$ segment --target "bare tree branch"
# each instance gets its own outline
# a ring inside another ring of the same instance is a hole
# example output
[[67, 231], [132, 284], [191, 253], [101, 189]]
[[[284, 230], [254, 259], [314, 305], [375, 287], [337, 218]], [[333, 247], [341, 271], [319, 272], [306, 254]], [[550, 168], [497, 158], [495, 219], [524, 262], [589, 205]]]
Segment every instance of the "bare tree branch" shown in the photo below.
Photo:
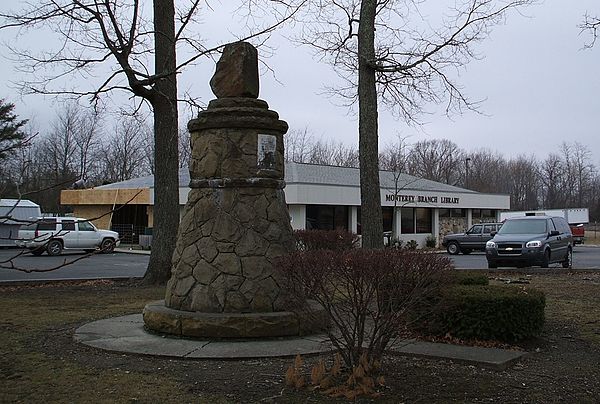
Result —
[[578, 26], [582, 32], [588, 32], [592, 37], [590, 42], [584, 45], [584, 48], [591, 48], [594, 46], [598, 36], [598, 29], [600, 29], [600, 18], [586, 13], [584, 16], [584, 22]]

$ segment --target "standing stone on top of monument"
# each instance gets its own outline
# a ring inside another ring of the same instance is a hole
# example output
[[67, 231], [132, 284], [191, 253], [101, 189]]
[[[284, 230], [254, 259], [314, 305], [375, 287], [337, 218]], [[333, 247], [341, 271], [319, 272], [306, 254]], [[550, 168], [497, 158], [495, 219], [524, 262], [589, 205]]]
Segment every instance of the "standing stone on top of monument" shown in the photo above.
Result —
[[218, 98], [235, 97], [241, 97], [258, 98], [259, 92], [258, 57], [257, 50], [251, 44], [243, 42], [238, 42], [225, 46], [221, 57], [217, 64], [215, 73], [210, 82], [211, 88], [213, 92]]
[[179, 228], [177, 243], [172, 262], [172, 274], [167, 286], [164, 304], [148, 304], [144, 311], [144, 322], [149, 329], [180, 335], [203, 337], [250, 337], [296, 335], [309, 329], [321, 326], [318, 322], [301, 322], [299, 313], [314, 312], [312, 303], [294, 301], [275, 267], [276, 259], [292, 251], [296, 247], [284, 194], [284, 157], [283, 136], [289, 127], [265, 102], [258, 99], [258, 62], [256, 49], [246, 43], [235, 43], [226, 46], [210, 84], [217, 98], [211, 101], [206, 109], [187, 124], [191, 134], [192, 154], [190, 165], [190, 190]]

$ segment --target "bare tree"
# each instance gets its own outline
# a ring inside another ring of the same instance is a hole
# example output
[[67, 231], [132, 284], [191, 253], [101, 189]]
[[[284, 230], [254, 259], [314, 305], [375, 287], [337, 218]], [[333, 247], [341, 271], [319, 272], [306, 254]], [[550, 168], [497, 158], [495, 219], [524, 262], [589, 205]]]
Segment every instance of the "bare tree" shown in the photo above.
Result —
[[[15, 28], [36, 28], [40, 27], [54, 31], [62, 41], [60, 47], [37, 55], [18, 49], [13, 49], [14, 53], [37, 74], [33, 80], [22, 84], [26, 91], [47, 94], [69, 94], [77, 96], [89, 95], [94, 103], [98, 103], [102, 96], [116, 90], [126, 90], [147, 101], [154, 111], [155, 144], [159, 154], [155, 178], [156, 229], [155, 234], [156, 248], [153, 248], [147, 275], [150, 282], [164, 282], [168, 278], [170, 258], [174, 247], [179, 216], [168, 213], [178, 210], [177, 143], [177, 100], [175, 43], [182, 31], [194, 15], [198, 2], [194, 2], [188, 14], [182, 16], [180, 27], [176, 34], [174, 0], [154, 0], [154, 24], [152, 28], [144, 16], [144, 11], [138, 0], [127, 3], [94, 0], [89, 2], [60, 0], [27, 4], [20, 13], [2, 13], [0, 29]], [[92, 79], [95, 66], [112, 65], [109, 76], [95, 88], [82, 90], [65, 84], [61, 79], [66, 75], [77, 74]], [[154, 73], [149, 72], [147, 60], [154, 53]], [[49, 76], [40, 79], [41, 72], [50, 72]], [[60, 88], [51, 87], [59, 82]], [[150, 47], [153, 38], [154, 50]]]
[[[186, 8], [176, 9], [174, 0], [153, 0], [153, 18], [146, 18], [148, 11], [140, 0], [117, 1], [91, 0], [87, 2], [79, 0], [45, 0], [26, 4], [20, 12], [0, 13], [0, 31], [16, 27], [21, 34], [29, 29], [40, 27], [54, 32], [61, 41], [57, 49], [51, 49], [36, 55], [26, 49], [12, 48], [19, 61], [34, 74], [32, 80], [22, 83], [24, 90], [33, 93], [86, 96], [97, 106], [102, 97], [116, 91], [124, 91], [150, 104], [154, 119], [154, 173], [155, 205], [153, 246], [145, 281], [149, 283], [165, 283], [170, 275], [170, 261], [175, 245], [179, 216], [173, 213], [179, 211], [178, 182], [178, 122], [177, 75], [182, 69], [219, 50], [224, 44], [208, 47], [195, 36], [186, 36], [188, 26], [193, 22], [203, 3], [199, 0], [191, 0]], [[77, 74], [86, 79], [85, 86], [96, 84], [93, 88], [79, 88], [63, 78]], [[269, 27], [240, 39], [245, 39], [269, 32], [286, 20], [289, 14]], [[182, 54], [192, 55], [177, 62], [176, 48], [188, 47]], [[97, 71], [110, 71], [99, 83], [94, 79]]]
[[192, 152], [190, 134], [187, 129], [181, 129], [180, 127], [179, 134], [179, 168], [187, 168], [191, 159], [191, 154]]
[[465, 108], [475, 109], [478, 105], [468, 100], [450, 74], [476, 56], [472, 47], [487, 36], [493, 24], [502, 23], [509, 10], [532, 3], [528, 0], [503, 1], [481, 0], [469, 0], [451, 9], [451, 15], [436, 28], [429, 22], [429, 32], [418, 26], [411, 28], [420, 18], [419, 9], [421, 2], [362, 0], [343, 0], [331, 2], [314, 1], [307, 15], [305, 35], [301, 41], [316, 49], [323, 60], [331, 64], [344, 81], [343, 85], [333, 90], [351, 103], [358, 101], [363, 246], [371, 248], [382, 246], [382, 223], [378, 165], [378, 107], [380, 103], [408, 122], [416, 122], [428, 103], [446, 101], [446, 112], [460, 112]]
[[104, 179], [110, 182], [115, 182], [127, 180], [141, 175], [148, 174], [144, 170], [145, 155], [144, 150], [145, 137], [138, 121], [132, 117], [125, 117], [116, 124], [113, 135], [107, 140], [102, 148], [103, 174]]
[[509, 194], [511, 199], [511, 209], [518, 210], [524, 210], [537, 209], [540, 205], [544, 193], [542, 176], [539, 164], [536, 158], [532, 156], [521, 156], [508, 160], [498, 153], [487, 150], [481, 150], [465, 155], [470, 158], [469, 181], [469, 188], [480, 192]]
[[590, 219], [596, 222], [600, 220], [600, 174], [597, 173], [593, 181], [591, 189], [591, 193], [589, 197], [589, 201], [584, 205], [589, 207]]
[[[404, 173], [407, 173], [408, 169], [408, 163], [410, 152], [410, 148], [406, 141], [406, 139], [398, 135], [395, 143], [388, 144], [384, 150], [380, 154], [380, 167], [384, 170], [391, 171], [393, 176], [394, 196], [394, 212], [398, 206], [398, 196], [401, 190], [412, 184], [412, 182], [406, 182], [401, 185], [401, 179]], [[398, 234], [396, 234], [398, 215], [394, 213], [393, 217], [392, 230], [392, 236], [394, 239], [398, 237]]]
[[30, 193], [37, 202], [48, 212], [64, 212], [64, 208], [60, 206], [60, 190], [88, 179], [93, 182], [97, 174], [98, 160], [96, 154], [101, 132], [100, 114], [88, 108], [83, 108], [75, 103], [68, 103], [57, 110], [57, 114], [48, 131], [37, 136], [28, 147], [23, 149], [12, 158], [9, 165], [14, 188], [12, 192], [13, 196], [18, 197], [22, 193]]
[[[155, 169], [154, 159], [155, 153], [155, 148], [153, 138], [153, 130], [152, 125], [145, 120], [139, 119], [139, 130], [142, 135], [143, 139], [143, 144], [142, 144], [144, 159], [143, 165], [144, 167], [144, 171], [149, 175], [154, 175]], [[178, 151], [181, 153], [181, 150]], [[181, 129], [180, 132], [181, 135]]]
[[358, 151], [353, 147], [347, 145], [340, 141], [336, 142], [332, 140], [326, 141], [322, 139], [315, 140], [306, 127], [305, 129], [299, 130], [293, 130], [286, 135], [285, 152], [285, 161], [290, 162], [305, 163], [346, 167], [358, 167], [359, 163]]
[[559, 208], [562, 206], [561, 197], [561, 187], [563, 183], [563, 179], [564, 175], [563, 170], [563, 164], [559, 155], [555, 153], [550, 153], [547, 158], [540, 163], [540, 176], [542, 183], [542, 205], [547, 208]]
[[538, 208], [539, 175], [538, 174], [537, 163], [534, 157], [519, 156], [509, 161], [507, 167], [508, 169], [506, 175], [508, 176], [510, 183], [511, 209], [516, 210], [532, 210]]
[[581, 32], [588, 32], [591, 36], [591, 41], [584, 45], [585, 48], [591, 48], [594, 46], [598, 36], [598, 31], [600, 28], [600, 18], [586, 13], [584, 17], [583, 23], [579, 25]]
[[577, 207], [582, 207], [591, 191], [593, 180], [596, 174], [596, 169], [591, 160], [591, 153], [588, 147], [578, 142], [574, 142], [572, 146], [573, 155], [572, 168], [574, 171], [575, 182], [573, 186], [575, 190], [575, 201]]
[[102, 133], [102, 113], [96, 109], [82, 107], [74, 102], [67, 102], [58, 112], [49, 133], [42, 135], [41, 142], [37, 145], [40, 153], [48, 155], [49, 159], [46, 163], [52, 163], [50, 170], [55, 173], [55, 179], [59, 180], [75, 176], [75, 180], [84, 181], [93, 179], [96, 174], [96, 165], [95, 154], [98, 150]]
[[[47, 133], [43, 134], [34, 146], [31, 161], [35, 168], [36, 172], [34, 181], [28, 185], [27, 191], [33, 192], [43, 209], [47, 212], [64, 213], [60, 204], [60, 192], [62, 188], [67, 188], [80, 179], [80, 175], [77, 156], [77, 146], [76, 139], [79, 135], [79, 110], [73, 105], [68, 105], [60, 110]], [[41, 193], [37, 192], [38, 189], [45, 189], [44, 184], [60, 184]]]
[[418, 142], [413, 145], [408, 161], [408, 170], [411, 175], [439, 182], [455, 185], [464, 177], [464, 164], [465, 160], [464, 153], [456, 144], [446, 139], [433, 139]]
[[78, 168], [78, 172], [81, 184], [84, 185], [89, 182], [95, 182], [99, 173], [99, 162], [97, 157], [101, 143], [102, 132], [104, 128], [102, 123], [103, 115], [98, 109], [87, 108], [84, 112], [79, 114], [79, 128], [75, 135], [74, 141], [75, 141], [76, 156]]
[[575, 189], [575, 185], [577, 181], [577, 174], [574, 165], [573, 146], [567, 142], [563, 142], [560, 147], [560, 152], [562, 160], [563, 172], [561, 188], [561, 192], [563, 200], [561, 205], [568, 206], [572, 206], [574, 202], [576, 193]]
[[469, 179], [469, 188], [480, 192], [495, 193], [508, 193], [509, 191], [505, 174], [507, 169], [507, 163], [504, 157], [497, 152], [493, 152], [485, 149], [469, 153], [465, 158], [470, 158]]
[[22, 186], [29, 183], [32, 172], [30, 165], [31, 160], [32, 146], [28, 144], [28, 146], [17, 149], [0, 165], [0, 194], [4, 197], [18, 195]]
[[387, 144], [379, 155], [379, 162], [381, 169], [400, 173], [404, 172], [408, 172], [408, 162], [411, 148], [407, 142], [407, 138], [397, 135], [396, 141]]
[[307, 162], [314, 164], [329, 165], [345, 167], [358, 167], [359, 163], [359, 157], [356, 149], [341, 142], [319, 140], [312, 145], [309, 157]]
[[310, 161], [310, 156], [314, 143], [314, 139], [307, 128], [301, 129], [291, 129], [285, 136], [285, 162], [295, 162], [302, 163]]

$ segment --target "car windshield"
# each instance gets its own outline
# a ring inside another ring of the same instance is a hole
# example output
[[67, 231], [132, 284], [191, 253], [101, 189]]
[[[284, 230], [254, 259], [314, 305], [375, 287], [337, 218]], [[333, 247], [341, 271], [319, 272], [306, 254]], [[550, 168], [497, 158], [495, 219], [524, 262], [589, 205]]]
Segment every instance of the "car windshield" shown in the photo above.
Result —
[[518, 220], [509, 220], [505, 222], [498, 232], [498, 234], [542, 234], [547, 232], [545, 219], [534, 220], [524, 219]]
[[91, 223], [87, 221], [82, 221], [84, 222], [79, 222], [79, 230], [82, 231], [94, 231], [95, 229]]
[[480, 225], [476, 225], [472, 227], [471, 226], [471, 230], [470, 228], [467, 233], [470, 234], [476, 234], [481, 233], [482, 229], [482, 226]]

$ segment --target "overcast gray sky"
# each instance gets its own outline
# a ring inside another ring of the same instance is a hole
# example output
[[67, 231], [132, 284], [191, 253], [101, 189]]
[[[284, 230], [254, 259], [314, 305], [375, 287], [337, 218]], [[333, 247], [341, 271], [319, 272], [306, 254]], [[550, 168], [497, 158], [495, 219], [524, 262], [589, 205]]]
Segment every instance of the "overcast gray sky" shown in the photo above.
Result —
[[[533, 154], [541, 158], [558, 149], [561, 143], [577, 141], [589, 147], [596, 165], [600, 165], [600, 43], [590, 51], [581, 49], [590, 39], [589, 34], [580, 34], [578, 27], [586, 11], [594, 15], [600, 15], [600, 3], [596, 0], [578, 0], [573, 2], [547, 0], [541, 4], [526, 9], [523, 16], [512, 12], [506, 24], [495, 27], [489, 38], [475, 49], [484, 59], [472, 61], [460, 74], [460, 82], [473, 100], [486, 99], [481, 108], [485, 115], [470, 112], [447, 119], [441, 108], [431, 107], [432, 114], [421, 118], [427, 123], [418, 128], [408, 126], [384, 111], [380, 111], [380, 146], [393, 141], [398, 134], [413, 142], [424, 139], [448, 138], [467, 150], [486, 148], [498, 151], [506, 156]], [[357, 145], [357, 118], [348, 108], [337, 106], [341, 101], [323, 96], [323, 87], [338, 80], [331, 67], [314, 59], [311, 49], [292, 44], [277, 33], [268, 42], [276, 49], [267, 62], [275, 73], [262, 74], [260, 97], [268, 102], [293, 129], [307, 128], [318, 138], [339, 140], [350, 145]], [[42, 96], [26, 96], [22, 98], [9, 82], [19, 81], [21, 73], [15, 71], [13, 63], [5, 59], [0, 64], [0, 97], [15, 103], [21, 118], [34, 118], [41, 131], [51, 120], [58, 101]], [[187, 91], [207, 102], [213, 97], [208, 84], [215, 64], [206, 59], [180, 76], [180, 92]], [[203, 15], [204, 25], [199, 26], [204, 36], [222, 42], [222, 38], [233, 39], [237, 22], [227, 15], [223, 2], [212, 2], [214, 13]], [[19, 4], [19, 0], [2, 0], [1, 10], [10, 9]], [[39, 35], [32, 47], [37, 46], [46, 39]], [[2, 31], [2, 41], [11, 40], [11, 36]], [[0, 55], [7, 56], [7, 50], [0, 47]]]

